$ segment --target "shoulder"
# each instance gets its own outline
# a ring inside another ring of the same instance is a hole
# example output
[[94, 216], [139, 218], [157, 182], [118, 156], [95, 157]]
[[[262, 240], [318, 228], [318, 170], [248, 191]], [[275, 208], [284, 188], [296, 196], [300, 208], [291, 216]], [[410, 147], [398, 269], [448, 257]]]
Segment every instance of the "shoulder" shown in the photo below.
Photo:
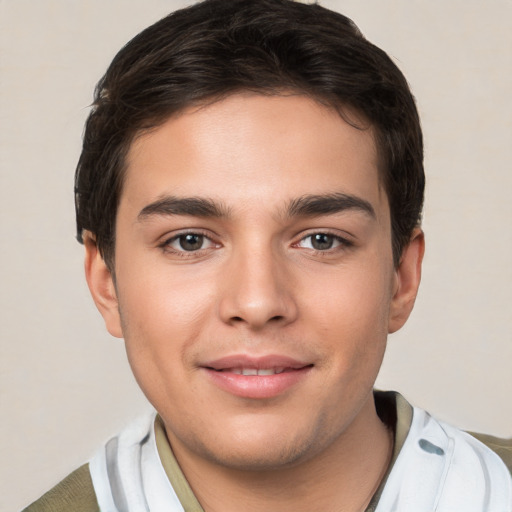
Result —
[[512, 474], [512, 438], [506, 439], [496, 437], [484, 434], [469, 432], [469, 434], [478, 440], [485, 445], [499, 456], [503, 461], [507, 467], [510, 473]]
[[[398, 447], [400, 449], [405, 439], [408, 435], [412, 424], [413, 411], [423, 414], [425, 411], [411, 405], [403, 396], [396, 392], [387, 392], [377, 391], [375, 394], [377, 409], [381, 418], [383, 413], [379, 409], [379, 405], [382, 410], [384, 404], [386, 407], [386, 411], [387, 416], [392, 415], [395, 427], [395, 433], [400, 434], [399, 439], [395, 439], [395, 448], [400, 439], [401, 441]], [[497, 455], [503, 462], [512, 476], [512, 438], [505, 439], [485, 434], [470, 432], [465, 432], [448, 425], [443, 422], [439, 422], [446, 429], [450, 430], [452, 436], [458, 432], [462, 438], [473, 439], [472, 445], [475, 439]], [[389, 420], [384, 422], [389, 424]]]
[[26, 508], [21, 512], [68, 512], [71, 510], [74, 512], [99, 512], [99, 506], [97, 502], [91, 478], [88, 464], [85, 464], [73, 472], [53, 488], [32, 504]]

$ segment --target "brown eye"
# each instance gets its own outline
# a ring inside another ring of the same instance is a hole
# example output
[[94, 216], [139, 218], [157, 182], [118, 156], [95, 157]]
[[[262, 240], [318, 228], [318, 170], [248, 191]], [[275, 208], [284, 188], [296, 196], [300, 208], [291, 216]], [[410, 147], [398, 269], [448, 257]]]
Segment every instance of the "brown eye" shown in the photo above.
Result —
[[311, 241], [311, 245], [313, 249], [322, 251], [323, 250], [327, 250], [333, 247], [335, 240], [335, 236], [324, 233], [318, 233], [310, 236]]
[[185, 251], [195, 251], [200, 250], [203, 246], [204, 240], [204, 236], [200, 234], [190, 233], [188, 234], [180, 235], [177, 239], [180, 248]]
[[315, 233], [310, 234], [301, 239], [297, 246], [304, 249], [308, 249], [316, 251], [327, 251], [341, 249], [351, 247], [352, 243], [346, 239], [336, 235], [320, 231]]
[[178, 255], [182, 257], [200, 257], [212, 250], [220, 247], [220, 245], [216, 244], [209, 236], [200, 232], [183, 232], [185, 233], [178, 234], [164, 241], [160, 246], [166, 254], [174, 255]]

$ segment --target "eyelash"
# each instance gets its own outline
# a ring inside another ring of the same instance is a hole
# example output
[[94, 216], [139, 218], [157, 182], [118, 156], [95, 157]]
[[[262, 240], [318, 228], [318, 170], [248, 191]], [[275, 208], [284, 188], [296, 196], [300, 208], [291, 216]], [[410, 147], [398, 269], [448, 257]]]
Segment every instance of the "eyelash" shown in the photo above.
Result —
[[212, 239], [211, 235], [208, 234], [199, 230], [191, 230], [189, 231], [181, 232], [171, 237], [164, 240], [159, 246], [164, 252], [172, 254], [183, 258], [192, 257], [196, 257], [204, 251], [209, 249], [211, 247], [205, 248], [202, 247], [196, 250], [192, 250], [188, 251], [182, 248], [181, 250], [179, 249], [173, 248], [171, 244], [180, 240], [180, 238], [186, 237], [188, 235], [192, 235], [200, 237], [209, 242], [213, 246], [218, 245]]
[[[211, 235], [198, 230], [192, 230], [179, 233], [163, 241], [159, 246], [164, 252], [169, 253], [184, 258], [196, 257], [209, 249], [213, 246], [220, 246], [212, 240]], [[300, 248], [300, 244], [313, 237], [322, 235], [330, 238], [335, 246], [322, 249], [316, 249], [312, 246], [303, 248], [312, 251], [316, 255], [324, 256], [353, 247], [354, 243], [347, 239], [331, 232], [327, 230], [320, 230], [309, 233], [291, 246]], [[188, 235], [191, 235], [203, 238], [203, 241], [207, 241], [212, 245], [206, 248], [202, 247], [196, 250], [187, 250], [182, 247], [181, 250], [172, 247], [173, 243]]]
[[325, 249], [316, 249], [313, 247], [304, 248], [313, 251], [316, 256], [317, 255], [326, 256], [332, 253], [348, 249], [354, 246], [354, 243], [346, 238], [342, 237], [327, 230], [318, 230], [310, 233], [300, 239], [299, 242], [295, 243], [294, 246], [300, 246], [298, 245], [308, 239], [313, 239], [311, 238], [315, 236], [322, 235], [332, 238], [333, 244], [338, 244], [334, 247], [330, 247]]

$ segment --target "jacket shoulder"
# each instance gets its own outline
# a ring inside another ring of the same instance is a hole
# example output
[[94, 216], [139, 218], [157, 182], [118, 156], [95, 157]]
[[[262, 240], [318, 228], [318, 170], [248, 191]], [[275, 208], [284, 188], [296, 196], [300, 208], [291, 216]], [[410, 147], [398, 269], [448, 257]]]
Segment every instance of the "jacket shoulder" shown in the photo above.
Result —
[[479, 433], [467, 432], [481, 442], [497, 454], [503, 461], [507, 467], [510, 473], [512, 474], [512, 438], [506, 439], [501, 438]]
[[74, 512], [100, 512], [91, 478], [88, 464], [85, 464], [73, 472], [49, 491], [36, 501], [23, 510], [22, 512], [68, 512], [71, 510]]

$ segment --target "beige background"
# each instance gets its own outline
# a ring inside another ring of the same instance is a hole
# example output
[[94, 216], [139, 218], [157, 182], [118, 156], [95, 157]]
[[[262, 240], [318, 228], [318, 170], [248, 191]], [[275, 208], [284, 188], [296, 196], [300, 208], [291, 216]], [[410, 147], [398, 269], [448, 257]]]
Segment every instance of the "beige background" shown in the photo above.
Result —
[[[79, 152], [82, 127], [95, 84], [118, 48], [133, 34], [187, 1], [141, 0], [0, 0], [0, 214], [1, 218], [0, 287], [0, 401], [0, 510], [18, 510], [92, 455], [95, 447], [132, 417], [148, 407], [131, 376], [121, 341], [108, 337], [90, 299], [82, 274], [82, 248], [74, 241], [73, 172]], [[512, 171], [512, 117], [510, 95], [512, 88], [512, 2], [508, 0], [330, 0], [321, 3], [351, 16], [367, 36], [394, 57], [407, 76], [418, 99], [426, 139], [428, 188], [424, 225], [428, 244], [422, 288], [414, 315], [404, 330], [391, 338], [378, 386], [401, 390], [409, 400], [462, 427], [511, 436], [512, 286]]]

